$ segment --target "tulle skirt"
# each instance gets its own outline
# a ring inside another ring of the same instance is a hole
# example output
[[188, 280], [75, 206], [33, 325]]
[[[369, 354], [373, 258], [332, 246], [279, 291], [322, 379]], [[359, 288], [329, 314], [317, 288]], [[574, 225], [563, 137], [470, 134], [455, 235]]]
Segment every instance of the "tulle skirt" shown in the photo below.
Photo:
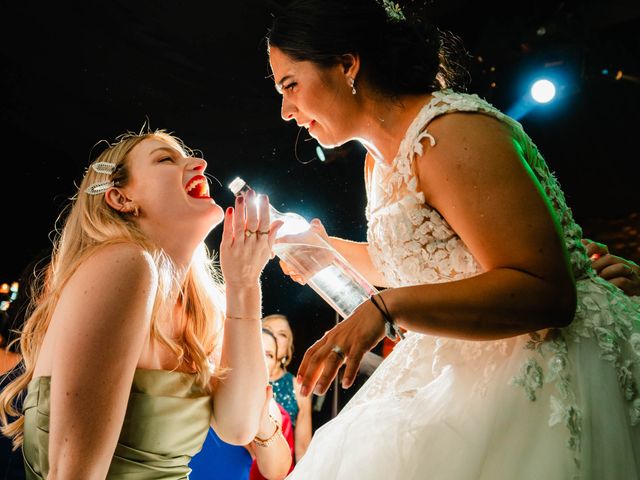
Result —
[[620, 290], [596, 278], [578, 282], [578, 308], [573, 323], [565, 329], [489, 342], [463, 341], [410, 333], [395, 348], [337, 416], [315, 432], [307, 451], [286, 480], [383, 480], [396, 479], [471, 480], [640, 479], [640, 399], [638, 395], [640, 350], [640, 309], [637, 302], [623, 295]]

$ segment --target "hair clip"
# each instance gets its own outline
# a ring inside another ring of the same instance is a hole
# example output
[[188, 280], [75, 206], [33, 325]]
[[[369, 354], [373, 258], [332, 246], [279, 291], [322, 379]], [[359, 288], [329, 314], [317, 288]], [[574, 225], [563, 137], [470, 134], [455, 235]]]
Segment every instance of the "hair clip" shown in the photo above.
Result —
[[97, 195], [103, 193], [108, 189], [114, 185], [114, 181], [106, 181], [100, 182], [95, 183], [88, 187], [85, 191], [88, 194], [93, 195]]
[[[95, 172], [102, 174], [109, 175], [113, 174], [118, 166], [114, 163], [108, 162], [94, 162], [91, 166]], [[97, 195], [105, 192], [110, 187], [114, 186], [113, 180], [109, 181], [97, 182], [89, 186], [85, 191], [88, 194], [93, 195]]]
[[116, 169], [117, 165], [115, 163], [105, 162], [95, 162], [90, 166], [98, 173], [110, 175], [113, 174]]

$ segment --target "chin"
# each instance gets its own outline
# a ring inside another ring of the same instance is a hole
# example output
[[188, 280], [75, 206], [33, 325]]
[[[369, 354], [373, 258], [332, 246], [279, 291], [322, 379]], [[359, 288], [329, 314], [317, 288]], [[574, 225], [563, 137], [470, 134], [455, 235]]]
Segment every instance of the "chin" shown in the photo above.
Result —
[[320, 146], [327, 149], [331, 149], [336, 148], [341, 146], [346, 142], [328, 141], [317, 138], [316, 140]]
[[224, 219], [224, 210], [219, 205], [214, 203], [212, 206], [212, 211], [210, 215], [212, 219], [212, 228], [214, 228], [220, 224]]

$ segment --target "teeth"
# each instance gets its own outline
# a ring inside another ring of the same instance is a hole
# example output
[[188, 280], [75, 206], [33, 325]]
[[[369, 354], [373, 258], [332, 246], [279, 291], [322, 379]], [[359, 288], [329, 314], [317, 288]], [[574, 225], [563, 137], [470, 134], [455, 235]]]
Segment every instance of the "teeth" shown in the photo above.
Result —
[[198, 185], [206, 182], [206, 180], [202, 178], [199, 178], [189, 183], [186, 190], [188, 192], [190, 191]]

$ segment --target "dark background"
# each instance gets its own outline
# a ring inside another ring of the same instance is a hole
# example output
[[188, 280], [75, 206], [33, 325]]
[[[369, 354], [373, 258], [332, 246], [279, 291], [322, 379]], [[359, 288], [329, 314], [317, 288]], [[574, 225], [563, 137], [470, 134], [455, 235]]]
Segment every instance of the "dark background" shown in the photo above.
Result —
[[[279, 96], [273, 88], [263, 38], [276, 7], [265, 1], [210, 2], [122, 1], [104, 2], [0, 2], [0, 106], [2, 166], [0, 172], [1, 232], [0, 282], [14, 281], [34, 258], [48, 251], [54, 222], [87, 167], [95, 144], [129, 130], [139, 131], [145, 123], [172, 131], [209, 161], [209, 170], [222, 184], [212, 184], [212, 194], [223, 207], [233, 203], [226, 186], [237, 175], [244, 177], [257, 191], [267, 193], [276, 208], [321, 218], [330, 234], [363, 241], [366, 234], [361, 146], [353, 143], [326, 153], [326, 162], [316, 159], [316, 142], [279, 118]], [[530, 112], [520, 120], [559, 179], [575, 216], [588, 236], [607, 243], [618, 253], [639, 261], [638, 151], [640, 94], [640, 4], [636, 1], [453, 2], [428, 1], [428, 12], [438, 25], [459, 35], [471, 55], [471, 89], [508, 114], [525, 92], [535, 70], [562, 80], [558, 101]], [[273, 261], [264, 272], [264, 314], [279, 312], [290, 316], [296, 338], [295, 370], [305, 348], [335, 322], [335, 315], [310, 288], [294, 284]], [[217, 246], [221, 229], [214, 230], [208, 242]]]

